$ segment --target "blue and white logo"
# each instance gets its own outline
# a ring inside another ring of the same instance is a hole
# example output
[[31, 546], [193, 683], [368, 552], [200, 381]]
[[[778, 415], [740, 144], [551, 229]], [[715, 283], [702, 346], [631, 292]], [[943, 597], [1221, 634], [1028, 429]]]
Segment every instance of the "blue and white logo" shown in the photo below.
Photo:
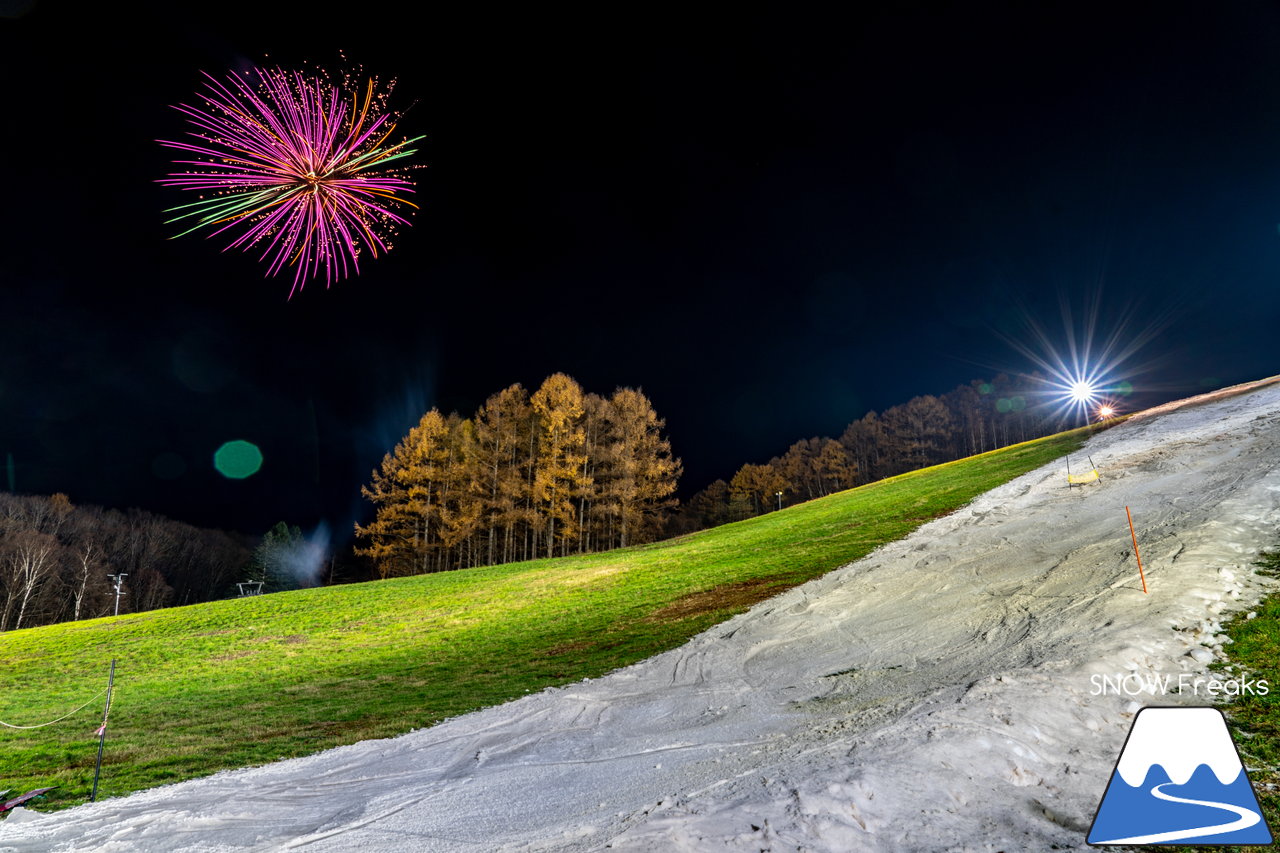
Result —
[[1093, 845], [1162, 845], [1166, 844], [1211, 845], [1271, 845], [1271, 835], [1221, 712], [1213, 707], [1154, 707], [1142, 709], [1135, 719], [1086, 840]]

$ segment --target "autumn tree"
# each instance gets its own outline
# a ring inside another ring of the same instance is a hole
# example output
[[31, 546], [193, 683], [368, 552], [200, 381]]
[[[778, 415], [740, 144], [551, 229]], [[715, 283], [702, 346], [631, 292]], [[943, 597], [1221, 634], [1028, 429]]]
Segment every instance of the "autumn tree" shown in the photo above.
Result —
[[532, 435], [532, 411], [527, 392], [521, 384], [515, 384], [488, 398], [476, 415], [474, 448], [477, 483], [484, 497], [481, 524], [486, 531], [486, 562], [508, 561], [514, 558], [517, 531], [532, 520], [529, 511], [531, 468], [528, 451]]
[[985, 444], [986, 434], [981, 403], [981, 396], [974, 384], [958, 386], [940, 398], [950, 413], [953, 425], [951, 441], [954, 458], [983, 452], [986, 448]]
[[794, 443], [783, 456], [769, 463], [787, 483], [789, 488], [784, 490], [790, 498], [796, 501], [818, 498], [852, 486], [857, 467], [846, 448], [839, 442], [829, 438], [811, 438]]
[[742, 466], [729, 483], [731, 497], [748, 503], [754, 515], [774, 509], [777, 493], [786, 491], [790, 486], [783, 476], [772, 465], [748, 464]]
[[539, 519], [545, 530], [544, 539], [547, 556], [551, 558], [558, 538], [564, 549], [580, 535], [573, 498], [587, 483], [585, 479], [585, 434], [580, 422], [585, 406], [582, 389], [571, 377], [558, 373], [547, 378], [531, 398], [538, 439], [538, 448], [533, 486], [533, 495]]
[[451, 414], [447, 421], [448, 430], [445, 440], [445, 450], [440, 471], [440, 514], [439, 537], [442, 548], [437, 565], [438, 569], [462, 567], [478, 563], [474, 552], [474, 538], [483, 521], [485, 505], [484, 486], [476, 448], [476, 434], [474, 422]]
[[608, 400], [593, 393], [586, 393], [583, 398], [583, 412], [579, 422], [583, 431], [582, 466], [573, 497], [577, 510], [579, 532], [577, 543], [579, 553], [611, 547], [614, 525], [618, 512], [616, 497], [612, 492], [610, 483], [617, 470], [612, 437], [615, 426], [615, 415]]
[[841, 443], [834, 439], [828, 438], [823, 440], [814, 460], [815, 473], [824, 485], [823, 495], [853, 487], [858, 471], [857, 466]]
[[814, 498], [889, 476], [1045, 435], [1062, 427], [1047, 406], [1033, 406], [1034, 389], [1046, 386], [1045, 378], [1035, 373], [1016, 380], [1002, 374], [990, 381], [974, 380], [939, 397], [926, 394], [880, 413], [870, 412], [849, 424], [838, 439], [811, 438], [795, 442], [785, 453], [764, 465], [744, 465], [729, 484], [718, 481], [692, 497], [671, 519], [665, 531], [670, 535], [678, 535], [762, 512], [783, 490], [785, 503]]
[[362, 489], [362, 494], [376, 505], [376, 518], [367, 526], [356, 525], [355, 533], [368, 544], [356, 549], [356, 554], [369, 556], [375, 560], [382, 578], [422, 573], [432, 570], [431, 558], [439, 540], [442, 481], [448, 451], [445, 441], [449, 427], [438, 410], [434, 409], [423, 415], [417, 426], [384, 458], [380, 468], [373, 472], [371, 484]]
[[687, 534], [705, 528], [718, 526], [734, 520], [729, 484], [724, 479], [717, 479], [689, 499], [670, 519], [665, 533], [670, 536]]
[[882, 459], [882, 454], [886, 447], [884, 427], [876, 412], [872, 411], [848, 425], [839, 440], [841, 444], [846, 450], [856, 471], [860, 473], [859, 482], [869, 482], [886, 476]]
[[937, 397], [927, 395], [914, 398], [905, 404], [893, 407], [884, 413], [885, 443], [890, 460], [888, 473], [895, 474], [939, 463], [951, 458], [948, 454], [952, 425], [951, 414]]
[[649, 399], [639, 390], [619, 388], [607, 402], [607, 431], [602, 443], [606, 446], [607, 476], [603, 490], [605, 500], [617, 522], [617, 545], [624, 547], [635, 542], [651, 541], [656, 534], [663, 514], [675, 503], [674, 495], [682, 468], [680, 461], [673, 458], [669, 441], [660, 434], [666, 423], [656, 414]]
[[549, 376], [531, 396], [517, 383], [489, 397], [471, 419], [431, 412], [385, 459], [363, 492], [376, 506], [375, 521], [355, 528], [362, 543], [357, 554], [373, 558], [382, 577], [464, 567], [650, 541], [659, 535], [671, 506], [681, 467], [661, 433], [664, 424], [641, 391], [620, 388], [610, 399], [587, 393], [567, 374]]

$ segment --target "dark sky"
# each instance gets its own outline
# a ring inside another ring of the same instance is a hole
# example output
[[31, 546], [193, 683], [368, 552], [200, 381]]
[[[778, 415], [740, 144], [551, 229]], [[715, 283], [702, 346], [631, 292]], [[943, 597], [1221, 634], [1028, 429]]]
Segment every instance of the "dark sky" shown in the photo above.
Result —
[[[893, 7], [839, 19], [774, 10], [698, 17], [639, 6], [599, 15], [561, 15], [540, 3], [514, 15], [477, 3], [470, 14], [417, 4], [408, 18], [385, 6], [350, 4], [335, 18], [319, 4], [80, 4], [3, 0], [0, 24], [4, 166], [0, 272], [0, 452], [19, 492], [67, 492], [74, 502], [139, 507], [198, 524], [260, 533], [278, 520], [350, 530], [369, 471], [429, 406], [470, 414], [492, 391], [564, 370], [594, 392], [640, 386], [652, 399], [686, 468], [685, 494], [810, 435], [835, 434], [860, 415], [978, 378], [1035, 367], [1008, 339], [1029, 344], [1028, 319], [1065, 345], [1060, 300], [1079, 312], [1096, 299], [1099, 330], [1129, 339], [1159, 331], [1120, 371], [1148, 402], [1280, 372], [1280, 6], [1260, 3], [860, 4]], [[155, 143], [186, 129], [173, 104], [192, 100], [201, 76], [261, 64], [340, 66], [339, 54], [397, 84], [393, 104], [409, 108], [400, 130], [428, 136], [417, 156], [420, 213], [389, 255], [328, 290], [314, 282], [289, 302], [290, 276], [267, 280], [257, 260], [195, 234], [173, 241], [162, 210], [184, 200], [158, 184], [172, 154]], [[257, 476], [233, 483], [212, 470], [212, 451], [231, 438], [258, 443], [266, 460]]]

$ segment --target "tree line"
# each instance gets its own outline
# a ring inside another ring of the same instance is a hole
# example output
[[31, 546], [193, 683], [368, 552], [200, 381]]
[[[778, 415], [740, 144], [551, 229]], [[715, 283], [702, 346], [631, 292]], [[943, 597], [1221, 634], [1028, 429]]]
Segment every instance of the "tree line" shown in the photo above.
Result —
[[[517, 383], [491, 396], [469, 419], [431, 409], [385, 458], [361, 493], [377, 507], [373, 522], [355, 526], [356, 544], [348, 556], [370, 561], [383, 578], [601, 550], [653, 541], [748, 517], [894, 475], [1048, 434], [1062, 426], [1047, 411], [1030, 406], [1007, 376], [962, 385], [941, 396], [926, 395], [853, 421], [840, 436], [803, 439], [766, 463], [746, 463], [728, 480], [714, 481], [676, 510], [675, 494], [682, 467], [662, 433], [665, 424], [642, 391], [620, 387], [609, 398], [585, 392], [573, 378], [557, 372], [532, 393]], [[66, 495], [30, 496], [0, 493], [0, 631], [108, 615], [116, 607], [112, 575], [123, 574], [121, 613], [220, 599], [236, 594], [236, 582], [253, 577], [275, 590], [335, 580], [335, 556], [281, 522], [253, 551], [247, 538], [195, 527], [135, 509], [125, 511], [72, 505]], [[367, 567], [345, 565], [342, 581], [366, 574]]]
[[665, 535], [674, 536], [741, 519], [895, 475], [1039, 437], [1057, 431], [1063, 424], [1047, 408], [1031, 406], [1009, 377], [1002, 374], [991, 381], [975, 380], [940, 396], [923, 395], [878, 414], [873, 411], [848, 425], [839, 438], [817, 437], [797, 441], [785, 453], [762, 464], [746, 463], [728, 480], [717, 480], [690, 498], [670, 519]]
[[34, 496], [0, 493], [0, 631], [113, 614], [117, 597], [110, 575], [124, 574], [119, 603], [120, 612], [135, 612], [226, 598], [250, 560], [250, 550], [243, 541], [225, 532], [198, 528], [135, 509], [124, 512], [92, 506], [73, 506], [66, 495]]
[[557, 372], [531, 394], [518, 383], [490, 396], [470, 419], [432, 409], [385, 458], [361, 493], [376, 506], [376, 517], [369, 525], [356, 525], [357, 553], [372, 558], [383, 578], [601, 550], [653, 541], [664, 531], [682, 467], [661, 431], [666, 426], [642, 391], [620, 387], [609, 398], [586, 392], [569, 376]]

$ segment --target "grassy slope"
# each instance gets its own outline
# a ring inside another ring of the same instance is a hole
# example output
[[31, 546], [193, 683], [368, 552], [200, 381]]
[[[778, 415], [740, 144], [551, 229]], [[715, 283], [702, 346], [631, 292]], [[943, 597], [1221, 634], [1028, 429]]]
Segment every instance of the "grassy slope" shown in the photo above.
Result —
[[[0, 720], [18, 724], [48, 721], [85, 701], [103, 687], [110, 658], [118, 658], [117, 687], [99, 797], [115, 795], [230, 768], [301, 755], [368, 738], [394, 735], [553, 685], [598, 675], [661, 652], [758, 601], [838, 567], [970, 501], [973, 497], [1079, 447], [1088, 431], [1079, 430], [886, 480], [764, 516], [661, 543], [600, 554], [269, 595], [0, 634]], [[83, 803], [91, 788], [98, 702], [63, 723], [27, 732], [0, 728], [0, 789], [60, 785], [45, 805]]]

